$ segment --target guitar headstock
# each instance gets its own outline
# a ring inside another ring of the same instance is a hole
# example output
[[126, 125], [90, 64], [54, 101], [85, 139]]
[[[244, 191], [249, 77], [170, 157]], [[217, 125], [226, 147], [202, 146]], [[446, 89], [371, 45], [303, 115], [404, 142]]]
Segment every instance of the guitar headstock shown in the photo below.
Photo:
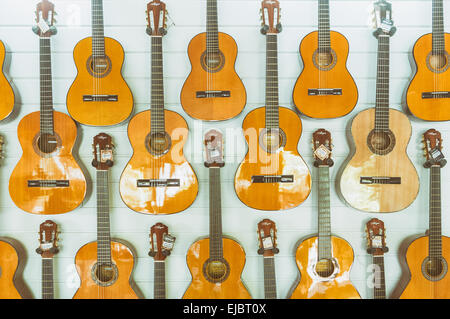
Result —
[[170, 254], [173, 248], [176, 238], [168, 233], [168, 227], [162, 223], [158, 223], [151, 227], [150, 234], [150, 243], [151, 247], [149, 252], [149, 256], [153, 257], [157, 261], [164, 261]]
[[276, 225], [273, 221], [268, 219], [264, 219], [258, 223], [258, 233], [259, 245], [258, 254], [262, 255], [265, 257], [272, 257], [276, 254], [279, 253], [279, 249], [277, 247]]
[[3, 159], [4, 157], [4, 138], [1, 134], [0, 136], [0, 159]]
[[54, 4], [47, 0], [43, 0], [37, 4], [36, 13], [36, 24], [33, 28], [33, 32], [37, 34], [40, 37], [45, 38], [49, 38], [57, 33], [56, 27], [54, 25], [56, 22], [55, 17], [56, 13], [54, 8]]
[[225, 164], [224, 160], [223, 143], [223, 135], [219, 130], [212, 129], [205, 133], [205, 141], [204, 139], [205, 147], [205, 155], [206, 159], [205, 162], [205, 166], [209, 168], [212, 167], [223, 167]]
[[112, 142], [112, 138], [108, 134], [100, 133], [94, 137], [93, 142], [93, 150], [94, 158], [92, 162], [92, 166], [99, 170], [107, 170], [114, 165], [113, 158], [113, 152], [114, 146]]
[[368, 244], [367, 253], [374, 255], [382, 255], [388, 251], [388, 247], [386, 246], [385, 237], [385, 229], [384, 222], [378, 219], [374, 218], [367, 222], [366, 227], [366, 231]]
[[424, 148], [424, 152], [426, 159], [424, 166], [429, 169], [432, 166], [438, 165], [443, 168], [447, 162], [442, 151], [443, 146], [442, 145], [442, 140], [441, 133], [434, 129], [430, 129], [425, 132], [423, 136]]
[[262, 24], [261, 33], [265, 35], [268, 34], [279, 34], [282, 30], [280, 9], [280, 5], [278, 0], [263, 0], [262, 3], [261, 14]]
[[331, 159], [332, 151], [332, 142], [331, 133], [324, 129], [320, 129], [313, 133], [313, 150], [315, 159], [314, 164], [316, 167], [323, 166], [327, 166], [331, 167], [334, 165], [334, 161]]
[[146, 32], [151, 36], [163, 36], [167, 33], [166, 4], [159, 0], [155, 0], [147, 4], [147, 12], [146, 10], [147, 18], [147, 23], [148, 23]]
[[392, 36], [396, 33], [396, 28], [392, 19], [392, 4], [384, 0], [380, 0], [374, 3], [374, 9], [372, 13], [373, 19], [372, 18], [373, 23], [373, 27], [375, 30], [373, 34], [377, 39], [379, 35], [387, 35]]
[[58, 236], [58, 227], [56, 223], [50, 220], [47, 220], [40, 225], [39, 237], [39, 241], [40, 245], [35, 251], [43, 257], [41, 258], [51, 258], [60, 251], [57, 246]]

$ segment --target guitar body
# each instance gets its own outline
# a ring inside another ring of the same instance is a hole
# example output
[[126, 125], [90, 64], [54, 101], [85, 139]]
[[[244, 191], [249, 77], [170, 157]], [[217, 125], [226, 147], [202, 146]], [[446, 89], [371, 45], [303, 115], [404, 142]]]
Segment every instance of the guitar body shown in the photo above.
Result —
[[[440, 280], [434, 281], [429, 280], [423, 275], [422, 268], [423, 263], [428, 256], [429, 238], [428, 236], [423, 236], [413, 241], [408, 247], [406, 255], [406, 260], [411, 274], [411, 278], [407, 286], [400, 296], [401, 299], [450, 299], [450, 276], [447, 272]], [[446, 260], [447, 266], [450, 261], [450, 238], [448, 237], [442, 236], [442, 257]]]
[[0, 241], [0, 267], [1, 271], [0, 276], [0, 299], [22, 299], [14, 284], [14, 277], [16, 272], [18, 268], [19, 260], [18, 254], [15, 248], [10, 244], [4, 241]]
[[108, 282], [108, 286], [100, 286], [94, 279], [93, 270], [97, 262], [97, 242], [92, 242], [87, 244], [80, 248], [75, 257], [75, 263], [81, 280], [81, 284], [73, 298], [76, 299], [137, 299], [138, 297], [132, 288], [130, 283], [130, 279], [134, 266], [134, 259], [133, 254], [129, 247], [119, 242], [111, 241], [111, 259], [113, 263], [117, 268], [116, 281]]
[[[8, 117], [12, 113], [15, 103], [15, 99], [14, 92], [8, 80], [5, 76], [3, 72], [0, 72], [0, 121]], [[5, 64], [6, 58], [6, 49], [4, 43], [0, 40], [0, 63], [2, 66], [2, 71]]]
[[[161, 214], [167, 214], [176, 213], [184, 210], [192, 204], [198, 194], [198, 182], [194, 171], [183, 155], [183, 148], [187, 139], [188, 129], [186, 121], [176, 112], [165, 110], [165, 125], [166, 133], [170, 136], [172, 145], [166, 154], [159, 156], [152, 155], [149, 150], [149, 142], [151, 122], [151, 111], [144, 111], [134, 116], [128, 124], [128, 136], [133, 148], [133, 155], [123, 172], [120, 181], [120, 193], [123, 200], [128, 207], [140, 213]], [[180, 187], [138, 187], [136, 181], [140, 179], [152, 180], [165, 179], [179, 179]]]
[[[78, 42], [74, 49], [74, 59], [78, 73], [76, 78], [69, 90], [67, 97], [67, 108], [70, 115], [78, 122], [86, 125], [99, 126], [108, 126], [118, 124], [126, 120], [130, 115], [133, 109], [133, 97], [130, 89], [124, 79], [121, 73], [124, 60], [124, 50], [119, 42], [111, 38], [105, 37], [105, 53], [108, 58], [104, 63], [108, 66], [100, 71], [102, 72], [94, 72], [90, 62], [92, 58], [92, 38], [88, 37]], [[100, 101], [83, 102], [83, 95], [117, 95], [118, 101], [114, 102]]]
[[[234, 117], [241, 113], [246, 103], [246, 90], [241, 80], [235, 70], [235, 63], [237, 55], [237, 46], [235, 40], [230, 36], [224, 33], [219, 32], [218, 36], [220, 47], [220, 52], [224, 55], [219, 57], [220, 63], [210, 71], [206, 64], [206, 33], [200, 33], [192, 39], [188, 47], [188, 54], [192, 68], [190, 73], [183, 86], [181, 93], [181, 104], [186, 113], [192, 117], [197, 119], [211, 121], [226, 120]], [[202, 98], [197, 98], [195, 94], [199, 91], [230, 91], [230, 97]]]
[[195, 242], [189, 249], [187, 255], [187, 264], [192, 276], [192, 281], [185, 293], [182, 299], [250, 299], [251, 296], [241, 280], [241, 276], [245, 262], [245, 253], [242, 247], [234, 240], [226, 238], [222, 238], [223, 246], [223, 257], [227, 262], [229, 266], [229, 273], [224, 282], [214, 283], [206, 279], [204, 269], [205, 263], [210, 257], [210, 248], [209, 244], [210, 240], [207, 238]]
[[[252, 110], [243, 121], [243, 128], [249, 149], [235, 176], [235, 190], [240, 200], [249, 207], [261, 210], [282, 210], [296, 207], [307, 198], [311, 190], [311, 178], [309, 169], [297, 150], [302, 128], [301, 119], [290, 109], [279, 107], [279, 126], [286, 136], [286, 145], [274, 153], [268, 153], [261, 146], [260, 136], [265, 127], [265, 107]], [[294, 175], [294, 183], [252, 183], [252, 176], [259, 175]]]
[[[330, 41], [333, 52], [333, 59], [322, 66], [321, 60], [317, 52], [318, 36], [318, 31], [307, 34], [300, 44], [300, 53], [304, 67], [302, 72], [296, 82], [293, 93], [293, 100], [298, 110], [307, 116], [314, 118], [335, 118], [345, 116], [353, 110], [358, 100], [358, 91], [354, 80], [346, 67], [349, 50], [349, 45], [347, 39], [341, 34], [335, 31], [330, 31]], [[308, 95], [308, 89], [342, 89], [342, 95], [326, 95], [314, 96]]]
[[[431, 54], [432, 50], [432, 33], [424, 35], [416, 41], [413, 50], [413, 56], [417, 69], [415, 74], [409, 85], [406, 96], [407, 105], [413, 115], [423, 120], [432, 121], [446, 121], [450, 120], [450, 98], [422, 98], [422, 93], [427, 92], [450, 92], [450, 70], [447, 69], [450, 65], [450, 58], [448, 55], [446, 60], [441, 60], [437, 57], [433, 58]], [[450, 33], [444, 33], [446, 52], [450, 52]]]
[[359, 299], [360, 296], [350, 280], [350, 271], [354, 258], [353, 248], [344, 240], [333, 235], [331, 238], [332, 250], [332, 256], [337, 264], [334, 275], [330, 276], [328, 280], [319, 276], [316, 271], [316, 267], [318, 258], [318, 237], [312, 237], [305, 240], [298, 247], [296, 253], [296, 262], [301, 275], [301, 280], [291, 295], [290, 299]]
[[[352, 120], [351, 132], [356, 150], [342, 172], [339, 183], [341, 193], [347, 203], [353, 207], [362, 211], [383, 213], [400, 211], [409, 206], [417, 196], [419, 188], [419, 179], [415, 168], [406, 152], [411, 134], [411, 125], [409, 119], [400, 111], [389, 109], [389, 117], [392, 124], [390, 128], [395, 138], [392, 151], [386, 155], [378, 155], [370, 150], [368, 141], [375, 122], [375, 109], [371, 108], [361, 112]], [[362, 184], [360, 177], [399, 177], [402, 185], [390, 184]], [[382, 138], [379, 143], [384, 145]]]
[[[77, 135], [77, 129], [75, 123], [68, 115], [54, 111], [54, 131], [57, 135], [57, 149], [53, 153], [45, 154], [40, 151], [37, 140], [40, 132], [40, 112], [34, 112], [24, 117], [18, 125], [18, 137], [24, 153], [12, 173], [9, 182], [9, 192], [12, 199], [19, 208], [27, 212], [35, 214], [62, 214], [73, 210], [81, 204], [85, 196], [86, 190], [86, 181], [82, 171], [72, 155], [72, 151]], [[27, 182], [36, 180], [64, 180], [69, 182], [70, 187], [29, 187]]]

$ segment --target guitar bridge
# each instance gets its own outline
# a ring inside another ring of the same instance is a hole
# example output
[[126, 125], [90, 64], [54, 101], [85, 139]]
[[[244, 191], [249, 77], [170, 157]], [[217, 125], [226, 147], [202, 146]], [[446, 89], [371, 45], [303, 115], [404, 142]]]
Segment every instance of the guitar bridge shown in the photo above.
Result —
[[429, 99], [446, 98], [450, 98], [450, 91], [440, 91], [436, 92], [423, 92], [422, 95], [422, 99]]
[[255, 175], [257, 176], [252, 176], [252, 183], [293, 183], [294, 181], [294, 176], [292, 175]]
[[118, 95], [83, 95], [83, 101], [86, 102], [118, 102]]
[[323, 96], [338, 95], [342, 95], [342, 89], [334, 88], [330, 89], [308, 89], [308, 95], [311, 96]]
[[196, 97], [199, 98], [208, 98], [229, 97], [231, 96], [231, 92], [229, 91], [222, 91], [216, 90], [214, 91], [197, 91], [196, 93]]
[[360, 177], [360, 184], [370, 185], [371, 184], [401, 184], [401, 177]]
[[37, 188], [43, 187], [50, 188], [56, 188], [67, 187], [71, 186], [69, 180], [29, 180], [28, 183], [28, 187]]
[[179, 187], [180, 185], [180, 180], [178, 179], [140, 179], [138, 180], [137, 181], [137, 186], [138, 188], [159, 187]]

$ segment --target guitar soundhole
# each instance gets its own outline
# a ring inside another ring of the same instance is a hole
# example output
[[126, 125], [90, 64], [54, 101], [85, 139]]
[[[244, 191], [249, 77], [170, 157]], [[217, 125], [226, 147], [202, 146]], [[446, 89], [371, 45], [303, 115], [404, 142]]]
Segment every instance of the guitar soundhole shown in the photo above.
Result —
[[90, 75], [96, 77], [100, 78], [105, 77], [111, 72], [111, 61], [109, 57], [108, 56], [100, 57], [96, 57], [90, 56], [87, 62], [87, 68]]
[[427, 66], [429, 70], [436, 73], [440, 73], [444, 72], [448, 69], [449, 65], [449, 55], [445, 52], [441, 54], [434, 54], [431, 52], [427, 57]]
[[34, 138], [33, 143], [33, 147], [35, 151], [39, 156], [47, 158], [55, 155], [57, 151], [62, 145], [61, 139], [58, 134], [55, 133], [54, 135], [46, 133], [38, 133]]
[[266, 152], [270, 153], [274, 153], [281, 148], [285, 146], [286, 142], [286, 136], [284, 132], [284, 131], [279, 128], [275, 128], [271, 129], [265, 129], [261, 131], [260, 137], [259, 141], [261, 146]]
[[147, 149], [152, 155], [159, 156], [163, 155], [167, 153], [171, 147], [172, 142], [170, 136], [165, 132], [158, 132], [154, 133], [151, 133], [147, 135], [146, 141], [146, 145]]
[[214, 260], [208, 259], [205, 263], [203, 267], [203, 271], [205, 278], [209, 281], [213, 283], [219, 283], [224, 282], [227, 278], [229, 274], [229, 266], [226, 260], [222, 259], [218, 260]]
[[316, 67], [320, 70], [324, 71], [328, 71], [330, 70], [336, 65], [337, 61], [337, 55], [331, 48], [329, 52], [319, 52], [319, 50], [316, 50], [313, 55], [313, 62]]
[[320, 277], [327, 278], [334, 274], [335, 267], [333, 261], [329, 259], [322, 259], [321, 261], [320, 259], [316, 265], [316, 269], [315, 267], [316, 272]]
[[424, 260], [424, 261], [422, 265], [422, 271], [424, 275], [428, 280], [432, 281], [436, 281], [440, 280], [445, 277], [446, 274], [448, 269], [447, 262], [442, 258], [433, 257], [429, 257]]
[[209, 52], [209, 53], [206, 51], [202, 54], [201, 59], [201, 64], [203, 69], [207, 72], [209, 72], [214, 73], [219, 71], [224, 67], [225, 61], [225, 57], [221, 51], [220, 50], [216, 52]]
[[118, 271], [116, 265], [112, 264], [104, 263], [106, 264], [97, 264], [93, 267], [92, 271], [92, 275], [93, 279], [98, 285], [106, 287], [107, 286], [111, 286], [117, 279], [118, 275]]
[[374, 153], [378, 155], [386, 155], [390, 153], [394, 149], [395, 145], [395, 138], [394, 134], [390, 130], [386, 131], [372, 130], [368, 137], [368, 145], [370, 150]]

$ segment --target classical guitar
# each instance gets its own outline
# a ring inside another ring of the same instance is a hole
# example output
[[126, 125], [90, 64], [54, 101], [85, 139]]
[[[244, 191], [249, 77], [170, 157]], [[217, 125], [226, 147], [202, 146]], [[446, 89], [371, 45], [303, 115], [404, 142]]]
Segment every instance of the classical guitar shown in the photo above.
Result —
[[425, 34], [417, 40], [413, 48], [413, 56], [416, 67], [416, 72], [407, 89], [406, 100], [407, 105], [412, 114], [421, 119], [429, 121], [446, 121], [450, 120], [450, 73], [449, 69], [450, 63], [450, 34], [444, 32], [444, 17], [443, 0], [432, 0], [432, 33]]
[[292, 299], [351, 299], [360, 298], [359, 294], [353, 285], [350, 280], [350, 272], [354, 257], [353, 249], [347, 241], [331, 234], [330, 198], [330, 168], [335, 164], [331, 158], [332, 147], [331, 134], [324, 129], [320, 129], [313, 134], [313, 143], [315, 160], [314, 165], [318, 170], [318, 235], [303, 240], [298, 247], [296, 253], [296, 262], [300, 272], [301, 277], [299, 282], [291, 296]]
[[0, 63], [1, 67], [0, 78], [0, 121], [8, 117], [12, 112], [14, 108], [15, 102], [15, 97], [13, 89], [10, 83], [4, 73], [5, 72], [6, 56], [6, 51], [5, 44], [0, 40]]
[[109, 185], [108, 180], [109, 170], [113, 163], [113, 146], [111, 137], [105, 133], [101, 133], [94, 137], [94, 158], [91, 164], [96, 168], [97, 176], [97, 241], [89, 243], [80, 248], [75, 257], [75, 262], [81, 281], [81, 285], [74, 295], [73, 299], [131, 299], [138, 298], [130, 283], [131, 279], [131, 275], [134, 267], [134, 258], [132, 250], [126, 245], [120, 241], [110, 239], [109, 192]]
[[211, 130], [205, 134], [205, 150], [206, 158], [205, 165], [209, 170], [209, 225], [210, 233], [208, 238], [198, 240], [191, 245], [187, 253], [187, 264], [192, 276], [192, 280], [183, 297], [185, 299], [247, 299], [252, 298], [241, 280], [241, 275], [245, 262], [245, 253], [241, 245], [234, 240], [224, 237], [222, 233], [221, 190], [220, 173], [221, 169], [225, 164], [223, 154], [223, 136], [219, 131]]
[[59, 248], [57, 247], [58, 235], [58, 225], [51, 220], [47, 220], [40, 225], [39, 238], [39, 246], [36, 250], [37, 253], [42, 256], [42, 299], [54, 299], [54, 289], [53, 266], [53, 256], [59, 252]]
[[21, 209], [32, 214], [57, 214], [66, 213], [75, 209], [82, 203], [86, 192], [86, 181], [82, 171], [71, 153], [77, 137], [77, 128], [75, 122], [66, 114], [54, 111], [53, 106], [51, 56], [51, 43], [50, 39], [56, 32], [54, 25], [54, 5], [47, 0], [42, 0], [36, 7], [37, 25], [32, 29], [40, 38], [40, 110], [25, 116], [18, 125], [18, 136], [23, 152], [22, 156], [13, 171], [9, 181], [9, 192], [13, 202]]
[[376, 15], [376, 30], [374, 34], [378, 41], [378, 58], [376, 89], [376, 101], [375, 108], [366, 109], [355, 116], [351, 124], [351, 133], [355, 147], [355, 151], [351, 158], [342, 168], [339, 184], [341, 195], [350, 206], [362, 211], [380, 213], [396, 212], [404, 209], [412, 203], [417, 196], [419, 188], [419, 180], [417, 172], [407, 154], [406, 149], [411, 136], [411, 124], [407, 116], [403, 112], [389, 108], [389, 78], [390, 38], [397, 29], [393, 26], [391, 4], [383, 0], [374, 3]]
[[183, 149], [188, 133], [188, 126], [182, 116], [175, 112], [164, 109], [163, 63], [162, 38], [165, 33], [166, 5], [158, 0], [148, 3], [147, 12], [148, 25], [147, 32], [151, 37], [152, 58], [151, 81], [151, 109], [135, 115], [130, 121], [128, 127], [128, 136], [133, 148], [133, 154], [125, 168], [120, 179], [120, 194], [125, 204], [133, 210], [140, 213], [159, 214], [170, 214], [179, 212], [184, 210], [192, 204], [198, 194], [198, 181], [195, 173], [183, 154]]
[[304, 37], [300, 45], [300, 53], [304, 67], [294, 87], [293, 94], [293, 101], [299, 111], [308, 116], [314, 118], [335, 118], [345, 116], [353, 110], [358, 100], [358, 91], [355, 82], [347, 68], [347, 61], [349, 50], [349, 45], [345, 36], [338, 32], [330, 30], [329, 0], [318, 0], [318, 30], [310, 33]]
[[242, 202], [252, 208], [271, 211], [289, 209], [297, 206], [307, 198], [311, 189], [311, 177], [307, 165], [299, 154], [297, 149], [302, 129], [301, 120], [295, 112], [287, 108], [279, 107], [278, 88], [278, 72], [277, 35], [281, 31], [280, 16], [280, 7], [278, 1], [262, 0], [263, 24], [261, 31], [266, 37], [267, 50], [266, 55], [266, 106], [255, 109], [246, 116], [243, 122], [243, 129], [248, 147], [248, 151], [243, 161], [236, 172], [234, 184], [237, 195]]
[[150, 240], [151, 248], [148, 255], [154, 258], [154, 299], [166, 299], [166, 287], [165, 276], [166, 272], [165, 267], [165, 260], [170, 254], [173, 248], [174, 244], [176, 238], [170, 234], [169, 234], [167, 226], [161, 223], [157, 223], [151, 227], [150, 234]]
[[450, 260], [450, 238], [442, 235], [441, 204], [441, 168], [446, 165], [446, 161], [442, 152], [442, 140], [440, 132], [430, 128], [424, 135], [425, 152], [426, 160], [424, 167], [430, 169], [430, 176], [429, 223], [429, 229], [425, 235], [414, 240], [408, 247], [406, 254], [406, 259], [411, 275], [409, 282], [399, 298], [406, 299], [416, 299], [420, 298], [429, 299], [450, 299], [450, 276], [448, 273], [448, 263]]
[[367, 240], [368, 244], [367, 252], [372, 255], [373, 275], [373, 299], [386, 299], [385, 277], [384, 264], [384, 255], [388, 250], [385, 239], [385, 229], [384, 222], [376, 218], [373, 218], [367, 222], [366, 227]]
[[82, 40], [75, 46], [73, 54], [78, 73], [67, 94], [67, 108], [70, 115], [79, 123], [94, 126], [108, 126], [118, 124], [129, 118], [133, 109], [133, 94], [121, 74], [124, 61], [124, 50], [118, 41], [104, 35], [103, 0], [91, 0], [92, 10], [92, 36]]
[[201, 33], [195, 36], [190, 42], [188, 48], [188, 54], [191, 65], [191, 71], [183, 86], [181, 93], [181, 104], [186, 113], [192, 117], [197, 119], [209, 121], [226, 120], [235, 117], [241, 113], [246, 103], [246, 90], [241, 80], [235, 70], [235, 65], [237, 54], [237, 46], [235, 41], [230, 35], [218, 31], [218, 23], [217, 0], [207, 0], [207, 18], [206, 33]]
[[276, 223], [268, 219], [264, 219], [258, 223], [258, 235], [259, 245], [258, 254], [263, 255], [264, 259], [264, 283], [265, 299], [277, 299], [276, 279], [275, 270], [275, 263], [274, 258], [275, 254], [279, 253], [279, 249], [277, 248], [276, 235]]

